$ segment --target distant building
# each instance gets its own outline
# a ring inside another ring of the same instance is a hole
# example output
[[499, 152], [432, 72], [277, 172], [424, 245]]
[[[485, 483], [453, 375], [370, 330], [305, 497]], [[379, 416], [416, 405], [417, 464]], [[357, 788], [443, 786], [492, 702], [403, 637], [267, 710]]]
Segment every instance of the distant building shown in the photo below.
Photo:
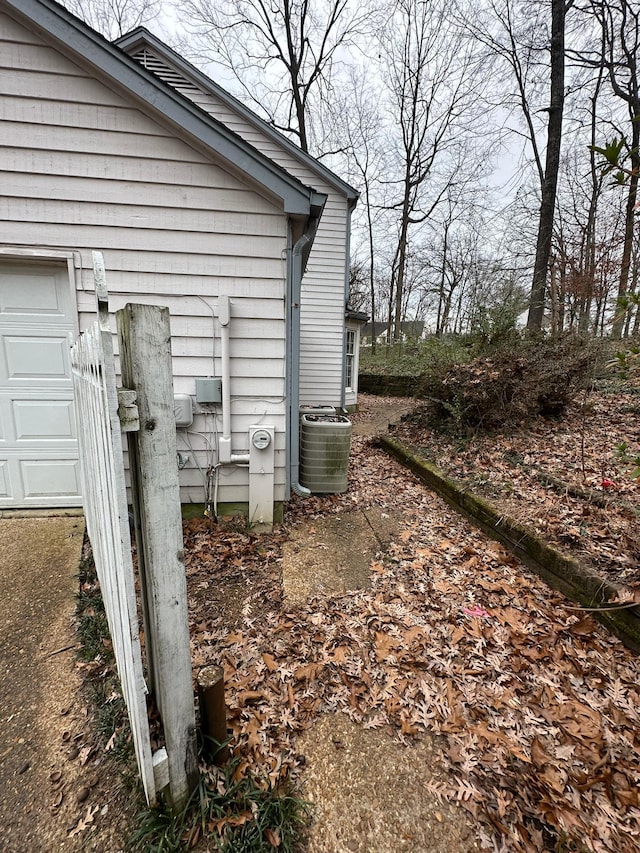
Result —
[[[387, 323], [379, 321], [365, 323], [361, 331], [361, 341], [362, 345], [371, 345], [374, 336], [377, 343], [381, 343], [386, 342], [387, 328]], [[414, 321], [405, 321], [401, 323], [401, 335], [403, 341], [421, 338], [425, 335], [425, 322], [416, 320]]]

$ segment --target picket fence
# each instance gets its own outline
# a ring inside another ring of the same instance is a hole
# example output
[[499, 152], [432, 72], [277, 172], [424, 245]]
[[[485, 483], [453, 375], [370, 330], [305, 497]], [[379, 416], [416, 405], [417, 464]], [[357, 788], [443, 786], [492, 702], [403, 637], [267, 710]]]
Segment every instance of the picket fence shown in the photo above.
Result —
[[[153, 458], [148, 464], [149, 471], [132, 471], [132, 501], [138, 534], [138, 545], [140, 610], [144, 619], [147, 672], [146, 681], [141, 646], [123, 451], [122, 430], [139, 435], [135, 390], [117, 390], [113, 338], [109, 321], [107, 288], [102, 254], [95, 252], [94, 275], [99, 319], [73, 343], [71, 355], [78, 427], [85, 518], [109, 626], [122, 690], [128, 713], [138, 767], [147, 802], [155, 805], [159, 791], [166, 788], [168, 803], [177, 810], [183, 807], [196, 782], [194, 698], [191, 681], [184, 567], [153, 556], [159, 551], [154, 542], [154, 531], [174, 530], [174, 553], [181, 552], [180, 506], [176, 472], [171, 504], [155, 508], [144, 490], [162, 488], [153, 472]], [[136, 321], [140, 313], [149, 326], [138, 336], [147, 342], [156, 329], [160, 340], [167, 340], [168, 312], [148, 306], [127, 306], [117, 323]], [[170, 358], [162, 360], [163, 353], [138, 353], [127, 338], [120, 338], [120, 352], [133, 350], [135, 362], [151, 366], [151, 384], [163, 386], [157, 365], [162, 362], [167, 395], [172, 393]], [[166, 746], [152, 754], [147, 708], [148, 689], [152, 689], [163, 719]], [[165, 426], [167, 449], [159, 477], [172, 477], [170, 458], [175, 440], [175, 425], [169, 422]], [[142, 438], [141, 447], [135, 441], [129, 452], [136, 458], [148, 458]], [[143, 375], [138, 377], [144, 405], [146, 398]], [[154, 433], [154, 441], [161, 440], [161, 429]]]

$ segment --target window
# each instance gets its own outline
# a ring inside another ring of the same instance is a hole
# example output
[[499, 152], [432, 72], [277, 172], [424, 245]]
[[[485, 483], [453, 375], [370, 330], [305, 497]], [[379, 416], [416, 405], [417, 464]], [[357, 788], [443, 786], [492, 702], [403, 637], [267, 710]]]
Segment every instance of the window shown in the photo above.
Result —
[[346, 330], [346, 356], [345, 385], [348, 390], [354, 390], [355, 386], [356, 360], [356, 332], [353, 330]]

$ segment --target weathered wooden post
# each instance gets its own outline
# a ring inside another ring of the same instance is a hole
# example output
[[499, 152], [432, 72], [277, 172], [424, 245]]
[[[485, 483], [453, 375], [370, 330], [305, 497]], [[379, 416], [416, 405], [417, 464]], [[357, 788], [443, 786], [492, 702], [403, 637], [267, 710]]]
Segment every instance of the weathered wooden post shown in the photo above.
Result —
[[135, 390], [140, 422], [140, 431], [129, 433], [130, 470], [145, 626], [148, 669], [161, 716], [166, 740], [169, 803], [176, 812], [184, 806], [197, 783], [197, 766], [194, 701], [192, 681], [188, 619], [175, 427], [169, 317], [168, 308], [130, 304], [116, 313], [120, 351], [122, 382], [125, 389]]
[[222, 667], [213, 665], [202, 668], [197, 678], [201, 728], [202, 733], [205, 739], [204, 752], [218, 765], [223, 765], [228, 761], [229, 751], [227, 731], [226, 708], [224, 690], [224, 672]]

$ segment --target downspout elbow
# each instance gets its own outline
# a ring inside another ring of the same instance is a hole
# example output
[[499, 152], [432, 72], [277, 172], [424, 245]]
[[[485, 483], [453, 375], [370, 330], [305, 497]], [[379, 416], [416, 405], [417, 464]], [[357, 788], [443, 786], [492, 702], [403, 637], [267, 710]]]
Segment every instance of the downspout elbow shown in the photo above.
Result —
[[311, 490], [302, 485], [298, 482], [294, 482], [291, 486], [292, 491], [298, 496], [306, 498], [311, 496]]

